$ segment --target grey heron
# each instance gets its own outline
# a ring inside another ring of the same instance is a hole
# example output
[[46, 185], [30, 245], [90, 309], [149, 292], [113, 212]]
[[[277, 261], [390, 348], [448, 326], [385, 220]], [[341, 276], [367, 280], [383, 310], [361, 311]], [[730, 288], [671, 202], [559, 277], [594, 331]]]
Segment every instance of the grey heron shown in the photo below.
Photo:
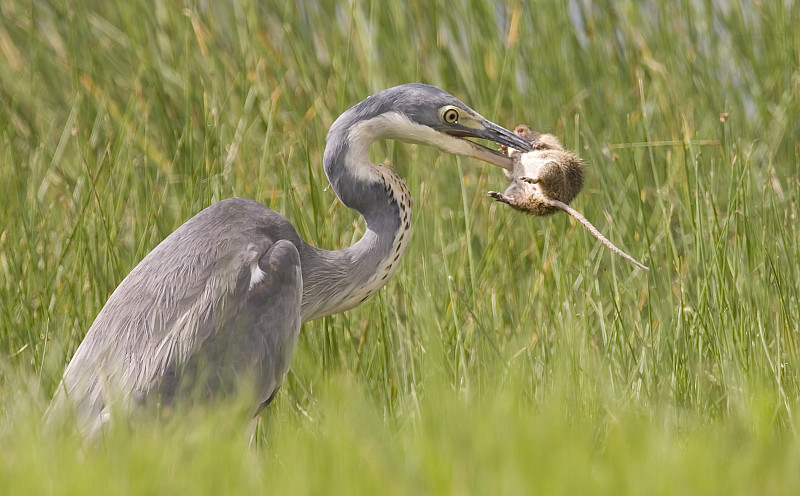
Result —
[[159, 403], [170, 403], [189, 387], [211, 396], [242, 392], [242, 378], [248, 379], [253, 395], [251, 413], [255, 414], [273, 399], [287, 373], [301, 323], [354, 308], [381, 288], [394, 272], [409, 243], [412, 198], [406, 186], [389, 165], [370, 163], [368, 149], [376, 140], [389, 139], [433, 146], [445, 152], [472, 157], [510, 170], [512, 159], [466, 138], [478, 138], [523, 151], [531, 150], [529, 142], [486, 119], [443, 90], [414, 82], [387, 89], [370, 96], [343, 113], [330, 127], [323, 159], [325, 172], [340, 202], [364, 216], [367, 231], [353, 246], [331, 252], [307, 244], [284, 216], [255, 201], [241, 198], [226, 199], [205, 208], [164, 239], [124, 278], [105, 304], [69, 363], [46, 415], [51, 418], [69, 408], [85, 436], [101, 433], [113, 405], [129, 406], [155, 397]]

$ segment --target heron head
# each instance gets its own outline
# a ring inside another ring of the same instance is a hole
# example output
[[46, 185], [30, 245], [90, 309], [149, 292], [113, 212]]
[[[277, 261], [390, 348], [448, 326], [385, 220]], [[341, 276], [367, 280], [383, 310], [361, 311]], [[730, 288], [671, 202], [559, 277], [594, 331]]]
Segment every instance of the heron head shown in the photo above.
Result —
[[418, 83], [411, 83], [384, 90], [371, 96], [354, 107], [341, 117], [347, 119], [357, 134], [366, 133], [371, 140], [385, 138], [434, 146], [446, 152], [475, 158], [511, 170], [513, 166], [512, 160], [504, 154], [469, 139], [474, 138], [484, 140], [523, 151], [531, 151], [530, 142], [516, 135], [510, 131], [486, 119], [450, 94], [436, 87]]

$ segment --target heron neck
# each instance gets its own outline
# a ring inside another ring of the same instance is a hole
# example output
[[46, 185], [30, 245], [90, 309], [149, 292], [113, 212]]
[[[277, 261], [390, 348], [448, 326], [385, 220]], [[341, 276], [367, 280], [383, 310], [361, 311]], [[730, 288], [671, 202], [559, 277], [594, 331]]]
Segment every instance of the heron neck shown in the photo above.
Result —
[[411, 196], [406, 186], [388, 165], [370, 163], [368, 156], [369, 144], [375, 139], [368, 139], [366, 143], [351, 139], [332, 139], [330, 135], [324, 158], [325, 170], [333, 188], [342, 203], [360, 213], [366, 221], [366, 232], [358, 242], [345, 249], [333, 251], [323, 250], [307, 245], [301, 253], [303, 276], [303, 297], [302, 320], [307, 321], [353, 308], [383, 287], [395, 270], [410, 241]]

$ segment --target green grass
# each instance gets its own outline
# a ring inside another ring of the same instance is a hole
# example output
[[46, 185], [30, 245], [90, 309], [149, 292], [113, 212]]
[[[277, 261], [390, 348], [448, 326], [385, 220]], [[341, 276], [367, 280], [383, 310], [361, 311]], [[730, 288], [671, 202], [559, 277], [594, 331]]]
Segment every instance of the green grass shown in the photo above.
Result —
[[[250, 2], [67, 2], [55, 0], [8, 0], [0, 8], [0, 342], [0, 494], [93, 493], [484, 494], [792, 494], [800, 490], [800, 219], [800, 7], [794, 2], [534, 2], [471, 0], [452, 2]], [[341, 111], [377, 90], [413, 80], [446, 88], [488, 118], [509, 128], [520, 122], [556, 134], [589, 163], [587, 185], [574, 204], [613, 241], [653, 268], [646, 274], [614, 256], [565, 215], [539, 219], [519, 215], [484, 197], [506, 181], [498, 169], [415, 146], [385, 143], [372, 150], [376, 162], [388, 157], [415, 196], [413, 241], [403, 264], [385, 289], [356, 310], [304, 325], [287, 383], [261, 421], [258, 450], [249, 449], [233, 408], [194, 413], [170, 422], [115, 429], [102, 447], [83, 450], [74, 435], [46, 435], [39, 420], [69, 358], [114, 287], [161, 239], [208, 204], [232, 196], [252, 197], [285, 214], [308, 241], [329, 249], [345, 247], [361, 236], [364, 222], [336, 201], [320, 166], [327, 128]]]

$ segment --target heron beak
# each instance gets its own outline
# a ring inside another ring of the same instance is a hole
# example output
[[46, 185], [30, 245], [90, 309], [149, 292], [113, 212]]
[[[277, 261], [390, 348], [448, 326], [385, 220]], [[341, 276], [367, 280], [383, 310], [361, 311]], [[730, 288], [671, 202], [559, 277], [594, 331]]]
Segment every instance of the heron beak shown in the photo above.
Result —
[[[529, 141], [500, 126], [485, 119], [481, 119], [455, 128], [443, 129], [442, 132], [458, 138], [473, 138], [484, 139], [500, 145], [516, 149], [525, 152], [531, 151], [532, 147]], [[513, 170], [513, 160], [506, 155], [470, 140], [464, 139], [463, 141], [468, 144], [468, 148], [464, 154], [509, 170]]]

